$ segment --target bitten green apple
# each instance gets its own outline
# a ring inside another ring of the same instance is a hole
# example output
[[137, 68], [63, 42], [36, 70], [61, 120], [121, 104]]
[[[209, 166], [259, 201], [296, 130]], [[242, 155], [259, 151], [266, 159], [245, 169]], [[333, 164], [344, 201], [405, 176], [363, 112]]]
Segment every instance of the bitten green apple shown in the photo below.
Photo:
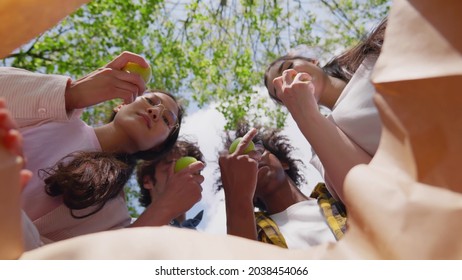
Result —
[[[235, 139], [232, 143], [229, 148], [229, 152], [230, 154], [234, 152], [236, 149], [239, 143], [241, 142], [242, 138], [243, 137], [238, 137], [240, 138]], [[244, 151], [244, 154], [246, 154], [250, 152], [251, 151], [255, 150], [255, 145], [253, 141], [252, 140]]]
[[129, 62], [121, 69], [129, 73], [135, 73], [141, 76], [145, 83], [148, 83], [151, 78], [152, 72], [150, 67], [145, 68], [140, 66], [139, 64], [131, 62]]
[[186, 156], [178, 159], [175, 164], [174, 171], [176, 173], [180, 171], [188, 166], [193, 163], [197, 161], [197, 159], [193, 157], [187, 156]]

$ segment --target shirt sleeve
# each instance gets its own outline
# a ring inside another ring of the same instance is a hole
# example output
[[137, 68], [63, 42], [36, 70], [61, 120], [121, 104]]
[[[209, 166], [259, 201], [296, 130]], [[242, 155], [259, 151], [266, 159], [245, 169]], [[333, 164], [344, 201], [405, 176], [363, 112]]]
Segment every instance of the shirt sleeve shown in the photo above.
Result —
[[34, 73], [26, 70], [10, 67], [0, 67], [0, 97], [5, 99], [8, 107], [19, 126], [21, 128], [51, 121], [69, 120], [69, 116], [65, 106], [65, 91], [70, 78], [65, 76]]
[[354, 142], [366, 152], [373, 157], [379, 145], [381, 133], [381, 120], [377, 109], [373, 100], [375, 93], [375, 89], [370, 79], [371, 74], [376, 61], [376, 57], [367, 57], [358, 69], [342, 93], [333, 109], [329, 119], [349, 137]]

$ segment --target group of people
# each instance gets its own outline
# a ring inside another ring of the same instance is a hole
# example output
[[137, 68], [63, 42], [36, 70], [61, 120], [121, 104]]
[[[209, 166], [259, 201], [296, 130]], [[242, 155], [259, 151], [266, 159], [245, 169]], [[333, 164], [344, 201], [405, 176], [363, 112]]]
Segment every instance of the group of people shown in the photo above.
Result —
[[[141, 56], [128, 52], [124, 52], [107, 65], [75, 81], [65, 76], [40, 74], [9, 67], [0, 68], [0, 135], [3, 145], [10, 152], [2, 154], [1, 161], [17, 157], [24, 157], [24, 166], [20, 174], [23, 233], [26, 251], [54, 242], [86, 234], [129, 227], [170, 225], [186, 228], [196, 228], [203, 214], [187, 220], [184, 214], [200, 199], [204, 178], [200, 172], [205, 166], [205, 160], [196, 142], [179, 139], [183, 114], [183, 108], [173, 94], [159, 90], [146, 90], [146, 85], [139, 75], [121, 71], [128, 61], [147, 67], [147, 63]], [[374, 88], [370, 81], [371, 72], [382, 46], [387, 21], [385, 19], [359, 44], [321, 67], [316, 58], [293, 53], [283, 56], [271, 63], [265, 73], [264, 82], [270, 97], [289, 111], [314, 152], [311, 162], [322, 174], [325, 182], [320, 182], [309, 196], [300, 191], [302, 184], [306, 183], [300, 172], [301, 161], [291, 154], [294, 150], [288, 138], [279, 130], [265, 127], [252, 128], [243, 122], [234, 132], [227, 135], [224, 145], [224, 151], [235, 137], [243, 137], [234, 153], [224, 152], [219, 155], [220, 178], [216, 190], [224, 190], [228, 234], [259, 241], [290, 249], [301, 249], [341, 239], [347, 228], [348, 201], [344, 198], [343, 183], [346, 175], [353, 166], [370, 161], [378, 147], [381, 125], [377, 110], [373, 102]], [[114, 115], [109, 123], [96, 127], [89, 126], [80, 119], [82, 110], [93, 105], [116, 98], [122, 99], [124, 103], [114, 108]], [[140, 188], [140, 203], [146, 208], [135, 221], [129, 216], [123, 188], [135, 170]], [[178, 172], [174, 173], [174, 162], [182, 156], [192, 156], [199, 160]], [[332, 110], [327, 119], [319, 110], [320, 104]], [[249, 153], [244, 152], [252, 140], [257, 148]]]

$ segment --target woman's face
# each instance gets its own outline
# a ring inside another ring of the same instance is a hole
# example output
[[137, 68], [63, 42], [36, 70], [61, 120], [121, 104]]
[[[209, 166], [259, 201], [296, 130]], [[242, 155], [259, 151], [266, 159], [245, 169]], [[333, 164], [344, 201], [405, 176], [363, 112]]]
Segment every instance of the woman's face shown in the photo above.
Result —
[[324, 90], [324, 86], [326, 79], [326, 75], [324, 71], [318, 66], [318, 62], [315, 60], [297, 58], [293, 59], [288, 59], [282, 60], [276, 63], [268, 70], [266, 83], [268, 91], [270, 95], [273, 99], [279, 100], [276, 93], [280, 91], [273, 82], [275, 79], [281, 77], [284, 71], [288, 69], [292, 69], [298, 72], [308, 73], [311, 77], [311, 80], [315, 88], [315, 95], [319, 101], [319, 97]]
[[137, 98], [134, 102], [120, 107], [115, 117], [114, 122], [115, 128], [120, 128], [131, 141], [134, 147], [130, 148], [132, 153], [140, 151], [148, 150], [163, 143], [174, 130], [179, 128], [178, 119], [179, 108], [177, 103], [169, 96], [163, 93], [154, 92], [152, 93], [147, 93]]

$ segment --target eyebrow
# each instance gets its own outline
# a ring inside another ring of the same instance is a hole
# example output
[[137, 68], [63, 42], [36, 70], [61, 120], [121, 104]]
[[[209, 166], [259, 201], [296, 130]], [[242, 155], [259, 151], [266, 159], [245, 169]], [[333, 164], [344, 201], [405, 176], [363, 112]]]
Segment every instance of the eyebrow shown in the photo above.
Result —
[[283, 60], [278, 69], [278, 72], [276, 73], [281, 73], [282, 75], [282, 70], [283, 66], [286, 61], [285, 59], [284, 62]]
[[[176, 114], [170, 109], [165, 105], [165, 101], [161, 97], [161, 95], [167, 96], [166, 97], [171, 99], [173, 100], [170, 96], [164, 93], [160, 92], [154, 92], [152, 93], [158, 97], [156, 98], [159, 98], [161, 102], [164, 106], [166, 110], [171, 112], [173, 115], [177, 116], [177, 114]], [[175, 102], [173, 102], [177, 105], [177, 109], [179, 112], [179, 107], [177, 103]]]

